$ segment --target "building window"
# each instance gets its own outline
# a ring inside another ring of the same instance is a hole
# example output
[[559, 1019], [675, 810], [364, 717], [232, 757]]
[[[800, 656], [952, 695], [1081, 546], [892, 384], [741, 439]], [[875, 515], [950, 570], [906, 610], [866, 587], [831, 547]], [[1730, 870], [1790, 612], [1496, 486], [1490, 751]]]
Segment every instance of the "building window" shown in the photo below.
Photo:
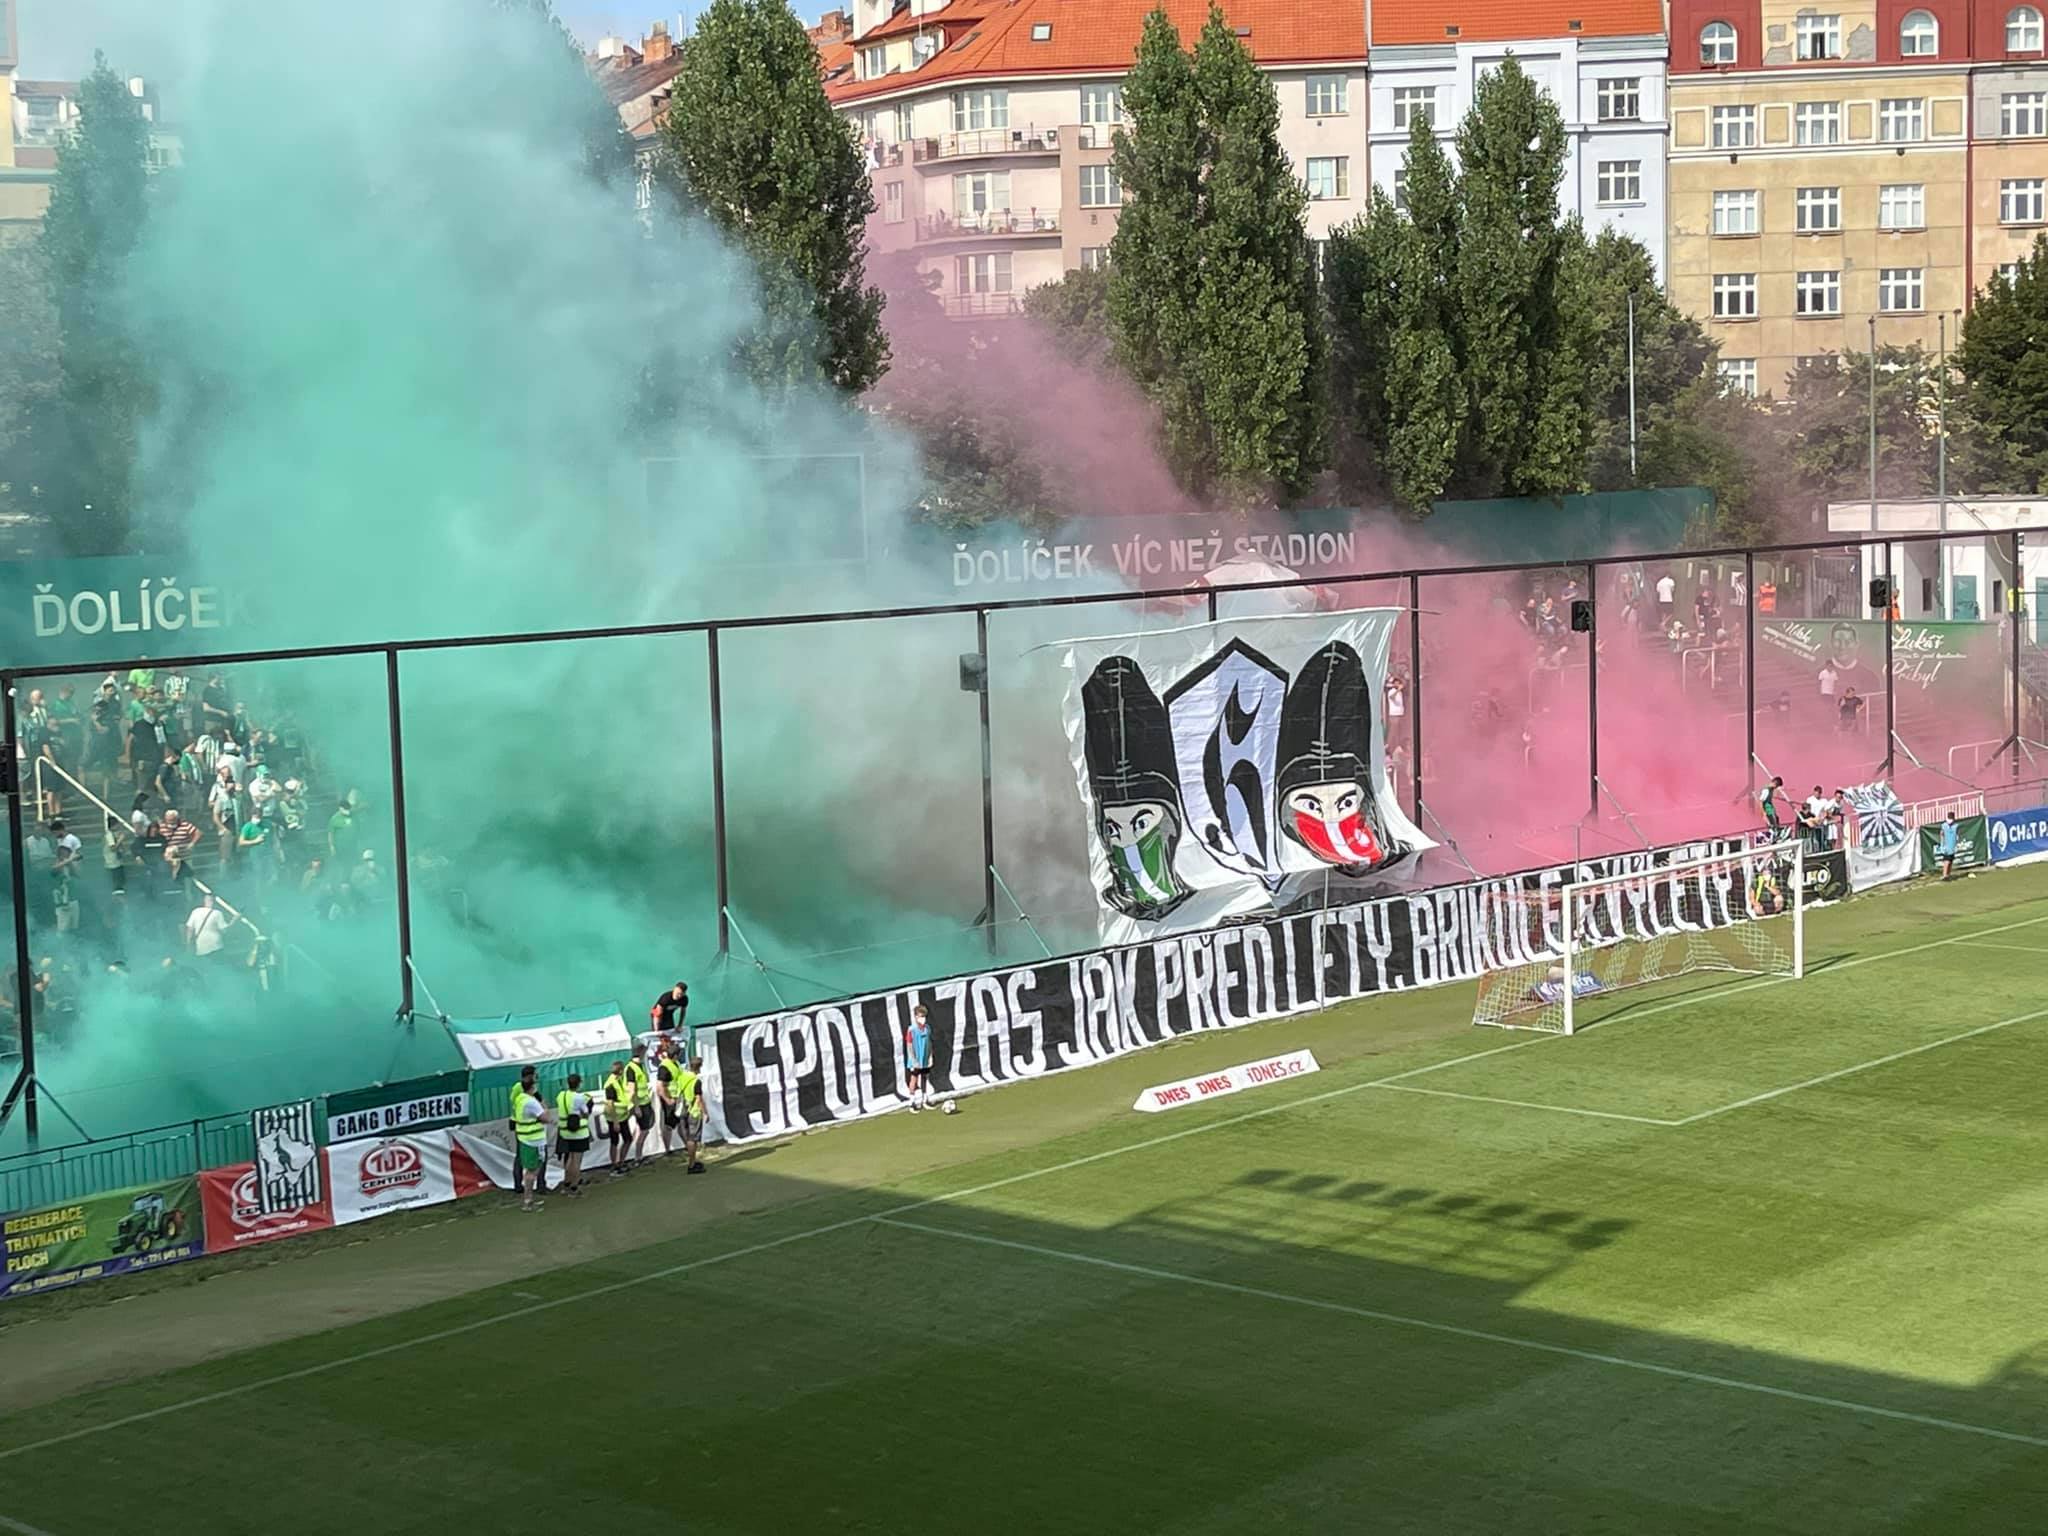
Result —
[[1604, 122], [1641, 120], [1639, 77], [1600, 78], [1597, 85], [1597, 119]]
[[906, 104], [900, 104], [895, 107], [893, 116], [894, 142], [901, 144], [907, 143], [911, 137], [911, 108]]
[[1090, 246], [1081, 248], [1080, 255], [1081, 270], [1093, 272], [1106, 270], [1109, 265], [1109, 246]]
[[1753, 399], [1757, 394], [1757, 360], [1753, 358], [1732, 358], [1724, 357], [1717, 360], [1717, 373], [1723, 392]]
[[1712, 205], [1712, 234], [1724, 236], [1755, 235], [1759, 229], [1760, 193], [1756, 190], [1714, 191]]
[[1841, 311], [1841, 287], [1839, 270], [1798, 271], [1795, 283], [1795, 301], [1796, 313], [1803, 316], [1839, 315]]
[[1311, 157], [1306, 162], [1306, 178], [1310, 200], [1326, 200], [1348, 198], [1348, 157]]
[[1714, 275], [1712, 282], [1712, 313], [1714, 318], [1725, 320], [1753, 319], [1757, 314], [1757, 275], [1753, 273]]
[[860, 52], [860, 74], [863, 79], [877, 78], [886, 73], [886, 44], [877, 44], [863, 48]]
[[2037, 52], [2043, 49], [2043, 17], [2040, 11], [2030, 6], [2022, 6], [2009, 11], [2006, 21], [2006, 47], [2008, 52]]
[[1834, 145], [1841, 142], [1841, 119], [1840, 104], [1836, 102], [1800, 102], [1794, 106], [1794, 121], [1795, 143], [1802, 146]]
[[985, 221], [990, 215], [1007, 213], [1010, 209], [1010, 172], [975, 172], [958, 174], [953, 177], [955, 217], [963, 224], [978, 224]]
[[1107, 208], [1120, 206], [1121, 188], [1113, 166], [1106, 164], [1080, 166], [1080, 205], [1085, 208]]
[[1900, 268], [1896, 269], [1880, 269], [1879, 306], [1882, 311], [1895, 313], [1918, 312], [1924, 308], [1924, 268]]
[[2043, 178], [2001, 180], [2000, 186], [2000, 221], [2004, 224], [2038, 224], [2044, 222], [2044, 186], [2048, 186]]
[[1393, 94], [1393, 128], [1406, 130], [1416, 120], [1433, 124], [1436, 90], [1434, 86], [1394, 87]]
[[893, 224], [902, 222], [904, 218], [903, 184], [899, 180], [886, 183], [884, 189], [884, 209], [886, 222]]
[[1841, 229], [1841, 200], [1839, 187], [1802, 187], [1797, 189], [1795, 203], [1795, 226], [1797, 231], [1809, 233], [1836, 232]]
[[1307, 116], [1315, 117], [1345, 114], [1348, 110], [1348, 79], [1342, 73], [1308, 76], [1305, 86]]
[[959, 132], [1004, 129], [1009, 127], [1008, 94], [1006, 89], [981, 89], [955, 92], [952, 103], [953, 130]]
[[1900, 52], [1903, 57], [1930, 57], [1938, 54], [1938, 25], [1934, 17], [1926, 10], [1916, 10], [1907, 14], [1900, 24]]
[[1718, 149], [1738, 149], [1755, 147], [1757, 140], [1757, 115], [1755, 106], [1742, 105], [1738, 106], [1714, 106], [1711, 110], [1711, 147]]
[[1596, 187], [1597, 202], [1603, 205], [1633, 204], [1642, 202], [1641, 170], [1642, 162], [1638, 160], [1598, 161]]
[[1051, 40], [1053, 31], [1051, 22], [1037, 22], [1032, 25], [1030, 36], [1033, 42], [1046, 42]]
[[1925, 99], [1911, 98], [1907, 99], [1886, 99], [1881, 102], [1879, 115], [1880, 139], [1884, 142], [1917, 142], [1925, 137]]
[[1795, 22], [1795, 33], [1798, 59], [1803, 61], [1839, 59], [1841, 55], [1841, 19], [1839, 15], [1809, 14], [1798, 15]]
[[2016, 284], [2020, 278], [2021, 263], [2016, 261], [1999, 264], [1994, 270], [1996, 277], [2003, 279], [2007, 284]]
[[1703, 65], [1710, 66], [1735, 64], [1737, 55], [1737, 33], [1733, 26], [1724, 21], [1716, 21], [1705, 25], [1700, 34], [1700, 58]]
[[1397, 210], [1406, 211], [1408, 207], [1408, 171], [1405, 164], [1396, 168], [1393, 175], [1393, 202]]
[[1879, 228], [1887, 231], [1919, 229], [1925, 227], [1924, 184], [1893, 184], [1880, 187]]
[[962, 294], [1009, 293], [1012, 289], [1011, 253], [997, 252], [956, 257], [956, 292]]
[[2048, 135], [2048, 91], [2006, 93], [2001, 96], [2000, 119], [2000, 133], [2002, 137], [2037, 137]]
[[1093, 84], [1081, 86], [1081, 111], [1080, 122], [1085, 125], [1114, 125], [1120, 123], [1123, 117], [1122, 84]]

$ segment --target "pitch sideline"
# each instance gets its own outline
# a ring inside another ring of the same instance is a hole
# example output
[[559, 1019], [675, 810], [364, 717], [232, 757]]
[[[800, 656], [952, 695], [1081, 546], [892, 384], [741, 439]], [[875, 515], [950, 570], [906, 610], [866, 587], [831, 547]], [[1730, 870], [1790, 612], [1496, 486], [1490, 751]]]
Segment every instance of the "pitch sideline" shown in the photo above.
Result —
[[[887, 1219], [1260, 1119], [1266, 1116], [1397, 1083], [1468, 1062], [1571, 1037], [1543, 1034], [1382, 1077], [1290, 1100], [1040, 1168], [899, 1205], [879, 1213], [856, 1216], [515, 1309], [305, 1367], [225, 1388], [0, 1450], [0, 1462], [120, 1429], [477, 1332], [486, 1328], [592, 1300], [872, 1222]], [[1845, 961], [1826, 970], [1829, 975], [1865, 965], [2045, 923], [2044, 916]], [[1728, 989], [1713, 989], [1594, 1022], [1587, 1030], [1611, 1023], [1654, 1016], [1709, 998], [1720, 998], [1766, 986], [1780, 985], [1790, 978], [1771, 977]]]

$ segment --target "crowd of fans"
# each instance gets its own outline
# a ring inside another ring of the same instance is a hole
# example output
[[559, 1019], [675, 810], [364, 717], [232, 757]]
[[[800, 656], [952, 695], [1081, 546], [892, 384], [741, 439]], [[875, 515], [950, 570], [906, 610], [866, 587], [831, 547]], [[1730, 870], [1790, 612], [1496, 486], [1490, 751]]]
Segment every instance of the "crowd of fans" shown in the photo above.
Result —
[[[386, 874], [359, 829], [363, 798], [353, 789], [315, 805], [318, 764], [306, 737], [289, 712], [268, 712], [236, 694], [223, 672], [195, 679], [176, 669], [141, 668], [100, 682], [81, 705], [76, 684], [29, 690], [19, 716], [20, 769], [39, 816], [23, 840], [32, 930], [45, 953], [34, 968], [39, 1010], [58, 1017], [73, 1012], [83, 975], [97, 971], [168, 998], [188, 991], [206, 973], [234, 972], [265, 991], [276, 983], [287, 952], [277, 925], [345, 921], [383, 900]], [[11, 979], [0, 1004], [15, 1004]]]

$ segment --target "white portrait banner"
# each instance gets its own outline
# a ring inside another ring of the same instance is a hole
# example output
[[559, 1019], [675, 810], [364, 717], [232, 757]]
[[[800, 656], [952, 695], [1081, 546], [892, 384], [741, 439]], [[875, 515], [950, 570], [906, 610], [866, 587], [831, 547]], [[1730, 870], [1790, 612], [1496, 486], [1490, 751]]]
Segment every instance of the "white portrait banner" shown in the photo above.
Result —
[[1086, 822], [1092, 883], [1100, 896], [1102, 941], [1115, 945], [1208, 928], [1221, 921], [1340, 905], [1408, 888], [1417, 854], [1436, 845], [1407, 818], [1387, 774], [1384, 710], [1388, 657], [1400, 609], [1362, 609], [1202, 624], [1167, 630], [1064, 642], [1068, 681], [1064, 718]]

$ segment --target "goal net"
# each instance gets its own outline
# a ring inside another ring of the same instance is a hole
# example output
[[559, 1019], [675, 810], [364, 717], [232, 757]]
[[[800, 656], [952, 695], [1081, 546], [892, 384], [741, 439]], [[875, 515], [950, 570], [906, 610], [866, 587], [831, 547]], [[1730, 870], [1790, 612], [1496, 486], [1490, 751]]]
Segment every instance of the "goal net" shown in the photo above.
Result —
[[1731, 853], [1679, 860], [1645, 870], [1564, 884], [1524, 904], [1528, 952], [1543, 956], [1534, 962], [1490, 973], [1480, 979], [1474, 1024], [1572, 1034], [1577, 1006], [1592, 997], [1704, 970], [1800, 977], [1803, 973], [1804, 849], [1799, 839]]

